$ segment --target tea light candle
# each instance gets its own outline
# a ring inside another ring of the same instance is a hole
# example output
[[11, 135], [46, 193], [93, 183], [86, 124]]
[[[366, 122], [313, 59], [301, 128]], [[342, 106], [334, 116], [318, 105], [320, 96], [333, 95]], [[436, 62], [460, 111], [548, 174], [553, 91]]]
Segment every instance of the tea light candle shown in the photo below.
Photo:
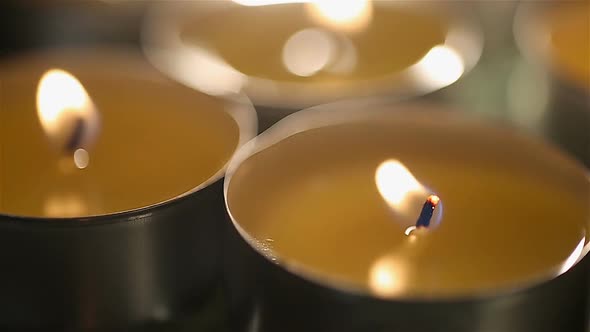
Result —
[[479, 30], [465, 16], [463, 11], [444, 5], [430, 3], [426, 5], [415, 2], [352, 0], [344, 4], [327, 1], [237, 1], [196, 2], [166, 5], [154, 11], [145, 33], [146, 52], [155, 65], [179, 81], [207, 93], [222, 95], [228, 92], [245, 91], [257, 106], [267, 106], [275, 109], [262, 112], [262, 117], [280, 117], [291, 110], [348, 97], [384, 94], [401, 97], [426, 93], [453, 83], [475, 64], [479, 57], [482, 45]]
[[[234, 224], [242, 238], [268, 262], [256, 272], [258, 321], [263, 330], [341, 330], [361, 331], [395, 328], [405, 331], [536, 331], [546, 326], [562, 330], [577, 330], [585, 324], [585, 268], [576, 271], [584, 276], [561, 295], [552, 294], [568, 272], [585, 254], [590, 213], [590, 183], [586, 170], [551, 147], [503, 128], [498, 128], [458, 113], [434, 111], [434, 106], [402, 106], [402, 111], [376, 105], [359, 103], [355, 105], [338, 104], [302, 111], [285, 119], [242, 148], [231, 164], [225, 182], [226, 205]], [[281, 302], [281, 297], [314, 318], [305, 319], [283, 312], [289, 305]], [[579, 304], [584, 308], [564, 313], [559, 307], [569, 308]], [[526, 311], [552, 313], [544, 317], [533, 316]], [[303, 303], [313, 303], [308, 311]]]
[[20, 57], [1, 63], [2, 95], [0, 102], [0, 252], [12, 272], [0, 275], [0, 321], [4, 326], [30, 326], [98, 327], [166, 319], [183, 311], [198, 302], [217, 276], [218, 223], [223, 215], [220, 179], [236, 147], [256, 133], [255, 111], [246, 104], [217, 100], [178, 85], [162, 77], [137, 55], [129, 52], [99, 49], [62, 51]]
[[[219, 172], [232, 154], [239, 140], [239, 131], [236, 123], [219, 102], [169, 83], [154, 82], [144, 78], [125, 77], [125, 73], [109, 67], [109, 62], [91, 63], [69, 69], [51, 65], [51, 61], [23, 61], [17, 64], [2, 66], [0, 73], [3, 83], [2, 105], [4, 110], [2, 140], [19, 144], [4, 144], [2, 166], [5, 176], [2, 182], [3, 199], [0, 205], [0, 211], [9, 214], [43, 217], [79, 217], [120, 212], [156, 204], [191, 191]], [[79, 203], [73, 210], [57, 206], [62, 194]], [[108, 71], [113, 80], [95, 77], [98, 70]], [[82, 155], [88, 162], [80, 165]]]
[[587, 94], [590, 89], [590, 64], [588, 60], [590, 56], [590, 33], [588, 29], [590, 22], [590, 4], [585, 0], [565, 3], [555, 3], [540, 5], [522, 5], [519, 9], [515, 26], [516, 37], [523, 51], [530, 58], [541, 62], [549, 68], [554, 75], [570, 86]]

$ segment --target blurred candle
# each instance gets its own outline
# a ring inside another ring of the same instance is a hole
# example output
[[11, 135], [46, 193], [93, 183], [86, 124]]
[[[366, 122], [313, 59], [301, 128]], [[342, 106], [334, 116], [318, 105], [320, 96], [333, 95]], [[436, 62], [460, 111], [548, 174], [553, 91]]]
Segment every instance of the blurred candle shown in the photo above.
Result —
[[188, 193], [217, 176], [237, 147], [240, 133], [235, 120], [224, 103], [169, 82], [148, 70], [140, 71], [141, 76], [125, 74], [138, 66], [137, 62], [103, 60], [100, 55], [72, 60], [53, 54], [54, 58], [28, 57], [4, 62], [0, 68], [2, 85], [0, 142], [2, 146], [0, 189], [0, 213], [40, 217], [78, 217], [117, 213], [157, 204]]
[[0, 320], [5, 328], [49, 330], [109, 330], [171, 319], [199, 307], [219, 280], [220, 226], [224, 216], [221, 179], [230, 158], [238, 147], [256, 133], [256, 115], [250, 104], [212, 98], [170, 81], [158, 73], [137, 52], [104, 48], [59, 50], [6, 59], [0, 63], [0, 258], [11, 270], [0, 275]]
[[585, 89], [590, 91], [590, 2], [586, 1], [580, 1], [556, 7], [552, 10], [547, 11], [545, 18], [550, 39], [549, 44], [549, 54], [552, 64], [555, 68], [557, 74]]
[[[465, 17], [464, 13], [440, 4], [424, 4], [392, 1], [349, 0], [345, 1], [271, 1], [235, 0], [233, 4], [226, 1], [164, 6], [153, 15], [146, 31], [146, 51], [157, 66], [183, 83], [206, 92], [219, 95], [243, 90], [259, 105], [293, 109], [345, 97], [380, 94], [404, 95], [425, 93], [453, 83], [476, 63], [481, 49], [481, 41], [477, 30]], [[220, 77], [213, 86], [211, 77]]]
[[515, 23], [515, 30], [516, 38], [521, 49], [529, 59], [540, 62], [548, 68], [562, 83], [566, 83], [569, 88], [573, 87], [586, 94], [590, 91], [590, 39], [590, 14], [590, 3], [585, 1], [564, 2], [533, 4], [522, 4], [517, 13]]
[[226, 182], [226, 200], [231, 217], [243, 237], [264, 256], [306, 279], [340, 289], [351, 289], [364, 294], [388, 298], [455, 298], [523, 287], [539, 280], [548, 280], [566, 271], [582, 256], [590, 215], [590, 183], [584, 169], [549, 146], [502, 128], [497, 128], [455, 113], [429, 111], [407, 107], [407, 112], [395, 112], [389, 109], [372, 110], [362, 105], [351, 111], [334, 106], [324, 111], [303, 111], [282, 121], [243, 148], [232, 162]]

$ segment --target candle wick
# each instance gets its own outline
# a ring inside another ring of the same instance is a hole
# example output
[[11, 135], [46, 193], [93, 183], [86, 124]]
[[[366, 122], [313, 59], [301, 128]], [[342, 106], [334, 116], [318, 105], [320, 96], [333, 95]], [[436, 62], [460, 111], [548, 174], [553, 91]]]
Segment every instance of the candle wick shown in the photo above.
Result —
[[434, 195], [430, 195], [426, 200], [423, 206], [420, 214], [417, 220], [416, 224], [416, 228], [425, 227], [429, 227], [435, 209], [440, 200], [439, 196]]
[[66, 143], [65, 148], [69, 151], [74, 151], [82, 145], [85, 129], [86, 131], [86, 126], [84, 121], [82, 118], [78, 117], [75, 122], [74, 128], [73, 132]]

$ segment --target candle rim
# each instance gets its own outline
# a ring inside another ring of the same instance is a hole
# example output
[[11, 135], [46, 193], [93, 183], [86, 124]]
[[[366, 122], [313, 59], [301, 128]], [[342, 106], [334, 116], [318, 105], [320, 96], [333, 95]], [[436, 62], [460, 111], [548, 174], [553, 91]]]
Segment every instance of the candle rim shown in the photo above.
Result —
[[[400, 99], [424, 95], [453, 84], [454, 82], [447, 83], [425, 84], [420, 83], [416, 74], [418, 68], [416, 62], [400, 72], [389, 73], [381, 78], [361, 80], [350, 82], [321, 82], [301, 83], [267, 79], [244, 74], [226, 63], [223, 59], [204, 47], [193, 44], [184, 43], [180, 37], [186, 20], [193, 22], [218, 12], [238, 8], [243, 6], [227, 1], [220, 1], [207, 5], [208, 11], [191, 2], [179, 7], [167, 6], [160, 8], [155, 5], [148, 14], [142, 31], [144, 52], [153, 65], [174, 79], [194, 89], [203, 90], [204, 86], [196, 78], [202, 71], [197, 68], [178, 68], [184, 59], [199, 60], [218, 68], [218, 75], [230, 78], [235, 82], [234, 87], [217, 91], [207, 91], [207, 93], [222, 96], [242, 91], [248, 95], [256, 105], [297, 109], [318, 105], [348, 97], [372, 97], [385, 94], [395, 96]], [[446, 40], [444, 45], [460, 54], [464, 63], [464, 68], [459, 79], [469, 72], [478, 62], [483, 50], [484, 38], [481, 26], [460, 6], [446, 14], [451, 17], [446, 33], [448, 37], [451, 31], [457, 33], [457, 40]], [[430, 5], [442, 8], [449, 5], [433, 4], [424, 5], [417, 2], [410, 6], [436, 12]], [[374, 4], [392, 6], [396, 4], [385, 2], [375, 2]], [[263, 6], [281, 6], [294, 4], [268, 4]], [[410, 3], [403, 3], [407, 8]]]
[[[256, 238], [243, 228], [233, 213], [229, 205], [228, 194], [232, 177], [242, 164], [252, 156], [269, 148], [299, 133], [314, 129], [358, 122], [364, 119], [371, 119], [371, 115], [388, 113], [401, 118], [403, 114], [415, 114], [420, 111], [423, 118], [429, 118], [424, 115], [441, 114], [466, 123], [471, 123], [516, 137], [527, 138], [531, 136], [515, 130], [516, 126], [508, 122], [492, 118], [493, 125], [484, 123], [482, 119], [489, 118], [479, 114], [467, 113], [458, 109], [427, 102], [408, 102], [392, 105], [386, 98], [343, 101], [316, 106], [291, 114], [242, 146], [231, 159], [224, 181], [223, 191], [226, 210], [233, 225], [243, 240], [255, 251], [270, 263], [308, 282], [337, 291], [356, 295], [360, 297], [373, 298], [387, 301], [410, 302], [414, 301], [443, 302], [470, 301], [481, 301], [492, 298], [522, 292], [544, 284], [575, 268], [590, 252], [590, 220], [586, 221], [584, 244], [578, 258], [564, 271], [563, 266], [567, 259], [548, 269], [522, 281], [505, 286], [495, 287], [478, 292], [465, 292], [433, 295], [396, 295], [390, 296], [376, 294], [367, 289], [319, 272], [315, 272], [304, 264], [294, 259], [288, 259], [265, 250]], [[590, 171], [580, 162], [566, 155], [553, 143], [540, 139], [532, 139], [547, 148], [550, 153], [574, 166], [579, 175], [590, 185]], [[348, 117], [342, 115], [353, 115]]]
[[[165, 207], [190, 196], [222, 180], [225, 174], [233, 156], [246, 142], [255, 137], [258, 129], [257, 113], [246, 94], [238, 93], [232, 95], [225, 99], [221, 99], [209, 96], [208, 97], [218, 100], [220, 104], [225, 106], [221, 111], [227, 113], [235, 124], [238, 131], [238, 139], [230, 157], [219, 170], [203, 182], [191, 189], [159, 202], [135, 208], [101, 214], [67, 217], [48, 217], [7, 213], [0, 211], [0, 222], [17, 223], [43, 223], [52, 226], [78, 224], [90, 224], [94, 225], [116, 223], [123, 217], [127, 221], [134, 221], [150, 214], [151, 210]], [[100, 46], [90, 47], [86, 46], [70, 47], [48, 50], [34, 50], [3, 58], [0, 62], [0, 68], [4, 68], [8, 65], [33, 61], [46, 57], [65, 59], [71, 58], [74, 62], [79, 61], [86, 62], [90, 59], [102, 59], [109, 58], [126, 64], [127, 73], [116, 73], [127, 77], [133, 72], [133, 78], [140, 80], [148, 80], [165, 83], [170, 82], [168, 78], [160, 73], [150, 65], [141, 53], [130, 48], [104, 44]], [[103, 74], [98, 67], [90, 70], [92, 75], [108, 77], [113, 76]], [[195, 94], [206, 95], [201, 92], [192, 90]], [[152, 72], [140, 70], [148, 67]]]

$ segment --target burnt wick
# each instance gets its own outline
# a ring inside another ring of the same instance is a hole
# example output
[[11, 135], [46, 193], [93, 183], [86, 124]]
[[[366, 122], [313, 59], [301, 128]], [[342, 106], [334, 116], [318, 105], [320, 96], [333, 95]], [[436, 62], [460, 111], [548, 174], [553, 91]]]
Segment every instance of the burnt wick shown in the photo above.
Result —
[[425, 227], [429, 227], [431, 222], [434, 211], [440, 200], [439, 196], [434, 195], [430, 195], [426, 200], [423, 206], [420, 214], [415, 225], [416, 228]]
[[74, 151], [81, 146], [84, 140], [84, 136], [86, 131], [86, 124], [82, 118], [77, 118], [75, 122], [74, 129], [72, 134], [66, 143], [65, 148], [69, 151]]

